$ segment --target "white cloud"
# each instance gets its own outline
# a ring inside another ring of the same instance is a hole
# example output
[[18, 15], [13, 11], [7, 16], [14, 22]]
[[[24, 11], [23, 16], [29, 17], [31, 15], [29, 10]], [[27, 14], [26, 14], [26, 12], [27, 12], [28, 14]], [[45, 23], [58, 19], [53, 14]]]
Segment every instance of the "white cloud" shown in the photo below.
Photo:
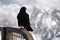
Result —
[[[1, 17], [0, 17], [0, 23], [4, 22], [2, 20], [9, 20], [6, 22], [6, 26], [17, 26], [17, 17], [16, 17], [19, 11], [20, 8], [20, 6], [16, 4], [10, 4], [10, 5], [0, 5], [0, 15]], [[8, 25], [10, 23], [10, 25]], [[3, 26], [3, 23], [2, 26]], [[15, 20], [15, 21], [14, 21]], [[8, 23], [8, 24], [7, 23]]]
[[37, 0], [21, 0], [23, 1], [19, 0], [15, 0], [12, 2], [14, 2], [21, 5], [21, 6], [28, 5], [34, 5], [36, 1]]

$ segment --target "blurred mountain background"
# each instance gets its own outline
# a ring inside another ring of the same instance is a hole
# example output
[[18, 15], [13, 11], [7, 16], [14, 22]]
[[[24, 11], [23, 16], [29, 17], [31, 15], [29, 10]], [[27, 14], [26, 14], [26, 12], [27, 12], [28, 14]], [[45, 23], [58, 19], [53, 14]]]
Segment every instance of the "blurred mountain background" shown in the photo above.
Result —
[[19, 12], [20, 8], [23, 6], [25, 6], [27, 9], [27, 11], [26, 11], [29, 15], [30, 20], [31, 24], [31, 28], [32, 27], [34, 31], [33, 32], [29, 32], [33, 35], [34, 40], [60, 40], [60, 0], [0, 0], [0, 27], [18, 27], [17, 21], [17, 17], [16, 17]]

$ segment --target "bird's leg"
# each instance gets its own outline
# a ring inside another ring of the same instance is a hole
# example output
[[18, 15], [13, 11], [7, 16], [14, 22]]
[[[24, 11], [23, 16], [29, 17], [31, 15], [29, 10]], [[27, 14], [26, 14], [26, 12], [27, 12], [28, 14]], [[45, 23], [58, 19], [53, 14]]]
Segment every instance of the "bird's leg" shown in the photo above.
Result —
[[26, 26], [24, 26], [24, 30], [26, 30], [27, 32]]

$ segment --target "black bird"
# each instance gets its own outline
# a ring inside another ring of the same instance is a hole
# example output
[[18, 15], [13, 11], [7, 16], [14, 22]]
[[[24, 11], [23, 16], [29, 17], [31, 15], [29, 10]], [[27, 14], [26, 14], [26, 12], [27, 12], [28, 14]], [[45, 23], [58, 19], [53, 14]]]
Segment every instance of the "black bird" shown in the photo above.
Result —
[[18, 25], [19, 27], [22, 26], [28, 30], [26, 31], [33, 31], [33, 30], [30, 25], [29, 16], [26, 12], [26, 8], [24, 7], [23, 6], [20, 10], [20, 11], [17, 16], [18, 21]]

